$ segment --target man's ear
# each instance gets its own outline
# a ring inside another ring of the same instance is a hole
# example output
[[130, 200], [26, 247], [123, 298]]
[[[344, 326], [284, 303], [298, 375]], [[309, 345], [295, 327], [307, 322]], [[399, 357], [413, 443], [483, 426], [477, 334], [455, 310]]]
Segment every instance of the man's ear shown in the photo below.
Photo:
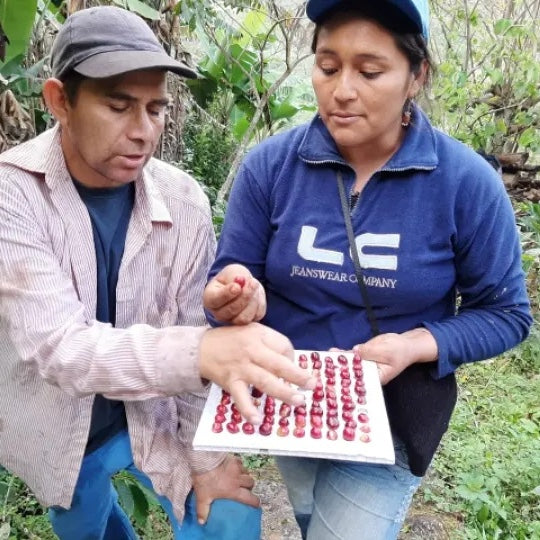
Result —
[[48, 78], [43, 85], [42, 94], [48, 109], [58, 122], [63, 126], [67, 121], [68, 113], [70, 105], [64, 89], [63, 83], [59, 80], [54, 78]]

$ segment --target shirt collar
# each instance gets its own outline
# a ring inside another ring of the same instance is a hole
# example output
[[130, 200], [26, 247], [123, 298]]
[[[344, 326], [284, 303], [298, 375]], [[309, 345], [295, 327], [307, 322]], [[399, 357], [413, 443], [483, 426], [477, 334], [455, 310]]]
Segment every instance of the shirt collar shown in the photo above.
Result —
[[[405, 137], [400, 147], [380, 171], [434, 170], [439, 162], [436, 150], [436, 144], [434, 131], [427, 118], [418, 106], [414, 106], [411, 123], [407, 129]], [[319, 115], [316, 115], [308, 126], [298, 150], [299, 157], [307, 163], [318, 165], [348, 165], [340, 153], [334, 141]]]
[[[31, 140], [9, 150], [0, 155], [0, 163], [6, 163], [36, 175], [42, 176], [49, 189], [56, 190], [67, 182], [72, 183], [71, 177], [67, 168], [62, 150], [60, 138], [60, 127], [57, 123], [54, 127]], [[145, 217], [153, 222], [167, 222], [172, 224], [172, 218], [168, 208], [152, 174], [154, 160], [152, 158], [143, 170], [142, 182], [136, 182], [136, 198]]]

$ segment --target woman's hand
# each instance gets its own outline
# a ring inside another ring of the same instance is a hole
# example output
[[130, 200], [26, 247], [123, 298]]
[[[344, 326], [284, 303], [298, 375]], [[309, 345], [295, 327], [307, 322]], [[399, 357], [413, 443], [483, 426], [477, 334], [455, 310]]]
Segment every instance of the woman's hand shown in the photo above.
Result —
[[227, 266], [220, 272], [207, 284], [203, 296], [204, 307], [211, 312], [215, 319], [220, 322], [238, 325], [243, 325], [261, 320], [266, 312], [266, 299], [265, 292], [260, 282], [252, 276], [248, 269], [238, 264], [232, 264]]
[[436, 361], [438, 354], [438, 346], [433, 336], [426, 328], [418, 328], [401, 334], [389, 333], [379, 335], [360, 345], [356, 345], [353, 350], [359, 353], [363, 359], [375, 361], [378, 368], [381, 384], [385, 385], [413, 363]]

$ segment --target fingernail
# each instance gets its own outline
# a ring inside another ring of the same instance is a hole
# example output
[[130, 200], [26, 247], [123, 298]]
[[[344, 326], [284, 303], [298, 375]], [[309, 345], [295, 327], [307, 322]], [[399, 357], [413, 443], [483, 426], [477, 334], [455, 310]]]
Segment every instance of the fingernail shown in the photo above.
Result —
[[199, 517], [198, 522], [200, 525], [204, 525], [205, 522], [204, 519], [200, 518]]
[[256, 414], [258, 415], [251, 415], [249, 418], [249, 422], [253, 424], [254, 425], [259, 425], [262, 423], [262, 419], [260, 415]]
[[291, 399], [291, 404], [295, 406], [300, 406], [304, 404], [305, 402], [305, 396], [302, 394], [294, 394]]

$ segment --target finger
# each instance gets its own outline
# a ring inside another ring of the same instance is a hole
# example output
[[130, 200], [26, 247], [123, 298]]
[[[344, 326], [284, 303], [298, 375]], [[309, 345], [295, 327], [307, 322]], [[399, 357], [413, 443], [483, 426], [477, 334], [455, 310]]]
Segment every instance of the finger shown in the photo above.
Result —
[[[239, 294], [232, 294], [228, 296], [229, 301], [223, 304], [219, 309], [219, 314], [224, 320], [231, 321], [248, 308], [251, 303], [255, 304], [256, 300], [254, 297], [254, 292], [249, 289], [243, 289], [237, 284], [234, 283], [227, 286], [230, 288], [239, 288]], [[256, 309], [254, 304], [253, 309], [253, 315]], [[240, 324], [246, 324], [243, 320]], [[252, 319], [247, 322], [252, 322]]]
[[258, 309], [258, 302], [257, 298], [251, 298], [246, 306], [236, 317], [232, 319], [232, 323], [236, 325], [243, 325], [248, 324], [256, 320], [256, 316]]
[[207, 498], [202, 498], [196, 497], [196, 510], [198, 523], [203, 526], [206, 522], [210, 511], [211, 499]]
[[264, 290], [261, 284], [257, 282], [257, 304], [258, 308], [254, 320], [259, 321], [265, 316], [266, 312], [266, 295]]
[[[254, 365], [250, 371], [250, 382], [264, 393], [277, 399], [285, 402], [293, 406], [305, 405], [305, 396], [302, 390], [292, 386], [267, 370]], [[317, 382], [313, 377], [313, 385]]]
[[235, 299], [242, 295], [242, 287], [236, 283], [223, 284], [214, 279], [207, 287], [204, 293], [204, 304], [208, 309], [215, 310], [223, 309], [228, 304], [233, 303]]
[[251, 394], [248, 388], [248, 382], [240, 379], [236, 379], [230, 383], [228, 390], [233, 400], [243, 417], [249, 422], [255, 425], [259, 425], [261, 423], [262, 419], [261, 415], [256, 407], [254, 406]]
[[258, 497], [250, 490], [242, 488], [239, 488], [238, 490], [232, 493], [230, 497], [231, 499], [256, 508], [260, 506], [260, 501]]
[[239, 477], [240, 486], [249, 490], [253, 489], [254, 485], [255, 485], [255, 481], [251, 475], [247, 474], [241, 474]]
[[[292, 362], [291, 357], [292, 351], [290, 351], [287, 344], [283, 344], [285, 348], [284, 352], [280, 352], [280, 343], [276, 343], [274, 335], [263, 336], [263, 343], [268, 344], [268, 347], [261, 347], [257, 355], [254, 359], [255, 364], [274, 375], [285, 380], [287, 382], [297, 386], [302, 389], [315, 389], [316, 380], [308, 370], [301, 368]], [[270, 381], [263, 381], [263, 383], [270, 382], [275, 386], [275, 382], [272, 378]], [[262, 390], [264, 389], [256, 384], [254, 385]]]
[[329, 349], [329, 352], [342, 352], [345, 350], [335, 347], [333, 347]]

